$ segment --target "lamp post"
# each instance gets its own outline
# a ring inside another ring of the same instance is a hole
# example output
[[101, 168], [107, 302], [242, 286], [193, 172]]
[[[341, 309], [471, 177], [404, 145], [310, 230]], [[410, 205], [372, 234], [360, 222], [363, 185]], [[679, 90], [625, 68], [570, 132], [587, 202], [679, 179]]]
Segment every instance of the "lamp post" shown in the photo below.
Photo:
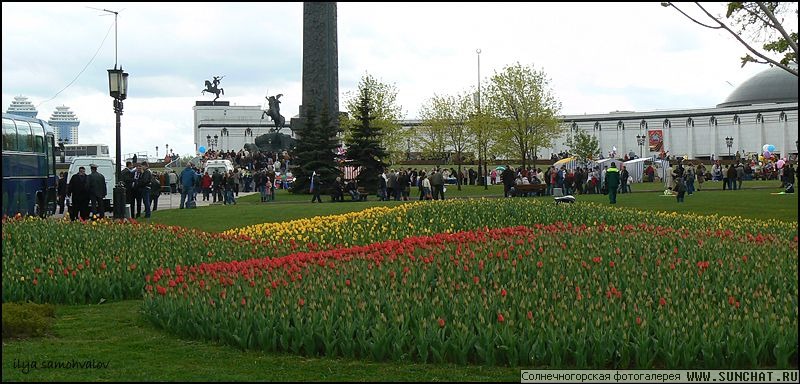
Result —
[[213, 151], [217, 145], [218, 141], [218, 135], [214, 135], [213, 138], [209, 135], [207, 135], [207, 141], [209, 148], [210, 146]]
[[129, 74], [124, 72], [122, 68], [117, 69], [116, 64], [114, 69], [108, 69], [110, 95], [114, 100], [114, 110], [116, 117], [116, 177], [117, 183], [114, 189], [113, 197], [114, 201], [114, 218], [119, 219], [124, 218], [124, 209], [126, 198], [125, 193], [126, 193], [124, 185], [122, 181], [121, 164], [121, 116], [123, 112], [123, 101], [127, 96], [128, 78]]
[[725, 139], [726, 145], [728, 149], [729, 157], [731, 156], [731, 152], [730, 151], [733, 144], [734, 138], [732, 137], [725, 137]]
[[160, 147], [156, 146], [155, 145], [156, 153], [156, 159], [159, 159], [158, 152], [158, 148]]
[[229, 132], [227, 128], [228, 127], [223, 127], [220, 134], [220, 137], [227, 137], [229, 136]]
[[[481, 48], [476, 49], [477, 59], [478, 88], [477, 91], [477, 103], [478, 119], [482, 119], [481, 108], [481, 90], [480, 67], [480, 60]], [[488, 190], [488, 182], [487, 178], [488, 174], [487, 165], [488, 160], [487, 155], [484, 151], [483, 156], [483, 175], [481, 175], [481, 159], [479, 159], [478, 175], [480, 180], [483, 182], [485, 190]]]
[[245, 140], [245, 144], [249, 144], [247, 137], [249, 137], [248, 136], [252, 138], [253, 134], [253, 130], [249, 127], [247, 128], [246, 128], [244, 132]]
[[640, 157], [643, 157], [643, 147], [645, 142], [646, 136], [644, 135], [637, 135], [636, 138], [637, 138], [637, 142], [640, 148]]
[[411, 153], [410, 142], [410, 138], [407, 138], [407, 159], [405, 160], [410, 161], [411, 159]]
[[60, 151], [61, 162], [62, 164], [66, 162], [65, 159], [65, 141], [63, 138], [59, 138], [59, 142], [58, 144]]

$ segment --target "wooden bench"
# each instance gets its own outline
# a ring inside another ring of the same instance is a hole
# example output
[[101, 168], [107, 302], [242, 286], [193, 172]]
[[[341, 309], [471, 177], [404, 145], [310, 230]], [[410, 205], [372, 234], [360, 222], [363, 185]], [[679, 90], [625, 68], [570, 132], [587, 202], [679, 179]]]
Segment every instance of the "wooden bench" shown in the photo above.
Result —
[[[366, 201], [369, 194], [364, 187], [357, 187], [358, 198], [355, 198], [346, 190], [342, 192], [342, 197], [340, 201]], [[335, 195], [332, 190], [331, 195], [331, 201], [337, 201], [335, 199], [336, 195]], [[345, 197], [350, 197], [350, 199], [345, 199]]]
[[364, 187], [359, 187], [358, 186], [357, 191], [359, 194], [359, 200], [362, 201], [367, 201], [367, 198], [369, 194]]
[[527, 196], [533, 192], [537, 192], [538, 195], [542, 195], [546, 190], [546, 184], [539, 183], [541, 184], [522, 184], [514, 186], [514, 196]]

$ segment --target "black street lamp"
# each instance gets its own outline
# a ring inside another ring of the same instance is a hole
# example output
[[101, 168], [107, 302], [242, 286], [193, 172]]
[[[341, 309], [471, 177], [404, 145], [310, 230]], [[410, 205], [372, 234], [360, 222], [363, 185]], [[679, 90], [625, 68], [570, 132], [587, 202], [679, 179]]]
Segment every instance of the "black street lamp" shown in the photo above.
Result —
[[729, 158], [731, 156], [731, 152], [730, 151], [733, 144], [734, 138], [732, 137], [725, 137], [726, 146], [727, 146], [729, 154]]
[[58, 146], [59, 146], [61, 161], [62, 164], [66, 162], [65, 159], [65, 141], [63, 138], [59, 138]]
[[116, 116], [116, 177], [117, 183], [114, 189], [113, 197], [114, 213], [114, 218], [123, 220], [126, 197], [124, 183], [122, 182], [121, 163], [121, 116], [123, 112], [123, 101], [127, 96], [128, 78], [129, 74], [124, 72], [122, 68], [117, 69], [116, 64], [114, 69], [108, 69], [110, 95], [114, 100], [114, 109]]
[[644, 157], [643, 154], [643, 147], [645, 142], [646, 136], [644, 135], [637, 135], [636, 138], [637, 138], [637, 142], [640, 148], [640, 157]]
[[220, 138], [224, 136], [227, 137], [229, 137], [229, 132], [227, 128], [228, 127], [223, 127], [220, 134]]

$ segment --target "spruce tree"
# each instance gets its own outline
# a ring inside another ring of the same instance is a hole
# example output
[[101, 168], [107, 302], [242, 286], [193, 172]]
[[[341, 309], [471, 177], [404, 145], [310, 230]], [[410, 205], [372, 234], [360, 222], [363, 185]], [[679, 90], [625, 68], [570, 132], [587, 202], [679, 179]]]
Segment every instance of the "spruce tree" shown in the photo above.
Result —
[[327, 110], [318, 115], [315, 110], [309, 107], [307, 119], [307, 123], [300, 133], [300, 137], [295, 148], [294, 156], [296, 164], [292, 171], [295, 178], [292, 189], [292, 193], [308, 193], [312, 174], [316, 170], [319, 179], [326, 194], [339, 172], [335, 158], [335, 151], [338, 145], [337, 132], [337, 127]]
[[383, 134], [381, 128], [371, 123], [375, 119], [371, 106], [371, 93], [368, 86], [362, 86], [360, 90], [359, 105], [355, 115], [355, 125], [352, 130], [352, 135], [347, 143], [347, 158], [351, 160], [350, 165], [361, 168], [357, 180], [359, 186], [364, 188], [370, 193], [376, 193], [378, 185], [378, 177], [384, 169], [384, 160], [388, 155], [385, 149], [380, 146]]

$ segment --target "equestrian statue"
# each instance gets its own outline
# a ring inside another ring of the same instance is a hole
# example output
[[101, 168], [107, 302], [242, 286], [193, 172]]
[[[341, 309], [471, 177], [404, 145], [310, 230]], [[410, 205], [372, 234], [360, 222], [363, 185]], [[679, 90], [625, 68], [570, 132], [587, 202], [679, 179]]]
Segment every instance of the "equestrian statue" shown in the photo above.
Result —
[[285, 126], [285, 119], [280, 113], [280, 103], [279, 99], [283, 94], [278, 94], [277, 96], [268, 96], [269, 109], [263, 112], [261, 119], [263, 119], [265, 115], [270, 117], [275, 125], [275, 129], [272, 131], [276, 132]]
[[217, 100], [219, 98], [220, 94], [224, 95], [224, 89], [218, 87], [221, 80], [224, 76], [213, 76], [213, 82], [206, 80], [205, 83], [206, 89], [202, 90], [201, 94], [205, 95], [205, 92], [209, 92], [215, 94], [216, 96], [212, 102]]

